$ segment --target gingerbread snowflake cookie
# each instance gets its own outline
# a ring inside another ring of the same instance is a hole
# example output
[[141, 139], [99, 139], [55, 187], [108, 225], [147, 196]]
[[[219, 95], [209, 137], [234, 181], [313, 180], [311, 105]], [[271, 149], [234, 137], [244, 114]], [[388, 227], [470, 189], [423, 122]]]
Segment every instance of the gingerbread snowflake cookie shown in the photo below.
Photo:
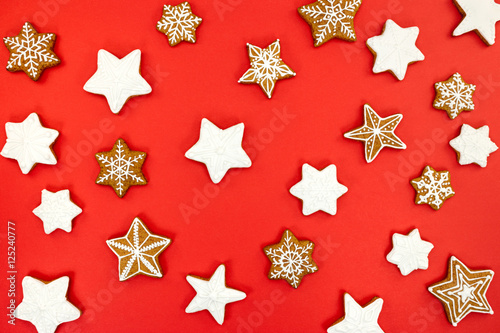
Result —
[[423, 171], [421, 176], [410, 181], [416, 192], [415, 204], [427, 204], [436, 210], [440, 209], [445, 201], [455, 195], [455, 193], [450, 184], [450, 175], [449, 171], [435, 171], [431, 166], [426, 166]]
[[429, 264], [428, 257], [429, 253], [434, 247], [432, 243], [422, 240], [418, 229], [414, 229], [407, 235], [405, 235], [394, 233], [392, 238], [393, 248], [386, 258], [391, 263], [395, 264], [400, 270], [402, 275], [406, 276], [415, 270], [419, 269], [426, 270]]
[[72, 229], [72, 220], [77, 216], [82, 213], [82, 209], [70, 200], [70, 194], [69, 190], [61, 190], [55, 193], [44, 189], [42, 192], [41, 204], [33, 210], [33, 213], [42, 220], [45, 233], [48, 234], [52, 233], [55, 229], [61, 229], [69, 233]]
[[474, 30], [482, 40], [489, 46], [493, 45], [495, 42], [496, 33], [495, 29], [496, 24], [500, 19], [500, 4], [496, 3], [495, 0], [453, 0], [455, 5], [463, 16], [463, 19], [453, 32], [453, 36], [459, 36]]
[[326, 332], [331, 333], [385, 333], [380, 327], [377, 321], [383, 306], [383, 301], [380, 297], [375, 297], [369, 302], [362, 307], [346, 292], [344, 295], [344, 300], [345, 316], [336, 321]]
[[476, 86], [472, 84], [467, 84], [459, 73], [455, 73], [448, 80], [436, 83], [435, 86], [436, 96], [433, 104], [434, 108], [447, 111], [449, 117], [452, 119], [456, 118], [462, 111], [469, 111], [474, 110], [474, 103], [472, 99], [473, 94], [476, 88]]
[[489, 137], [489, 127], [486, 125], [476, 129], [467, 124], [463, 124], [461, 130], [460, 135], [449, 142], [450, 146], [456, 151], [458, 160], [460, 165], [465, 165], [474, 163], [484, 168], [487, 166], [487, 159], [489, 155], [497, 150], [498, 148], [495, 143], [493, 143]]
[[160, 19], [157, 23], [156, 28], [158, 31], [166, 35], [170, 46], [174, 46], [178, 44], [182, 41], [186, 41], [192, 43], [196, 43], [196, 30], [203, 20], [201, 18], [193, 14], [189, 2], [184, 2], [176, 6], [168, 5], [164, 5], [162, 17]]

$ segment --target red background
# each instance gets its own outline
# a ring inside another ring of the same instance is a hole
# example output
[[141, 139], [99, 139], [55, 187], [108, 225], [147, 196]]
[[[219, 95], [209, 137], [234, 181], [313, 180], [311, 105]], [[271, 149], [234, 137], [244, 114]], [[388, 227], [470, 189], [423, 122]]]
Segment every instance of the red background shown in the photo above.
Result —
[[[1, 182], [1, 263], [5, 268], [7, 220], [16, 222], [17, 304], [22, 300], [21, 280], [26, 274], [49, 281], [66, 274], [71, 278], [68, 299], [84, 312], [77, 321], [60, 325], [58, 332], [168, 331], [173, 332], [323, 332], [344, 313], [343, 293], [348, 292], [362, 305], [379, 295], [385, 302], [378, 322], [386, 333], [493, 331], [500, 325], [500, 315], [470, 314], [455, 329], [448, 323], [439, 301], [426, 290], [427, 286], [446, 277], [448, 258], [454, 254], [472, 269], [489, 268], [500, 272], [498, 237], [500, 151], [492, 154], [485, 169], [476, 165], [460, 166], [448, 141], [457, 136], [463, 122], [476, 128], [488, 124], [492, 140], [500, 145], [500, 117], [498, 109], [500, 78], [500, 45], [487, 47], [475, 33], [451, 37], [462, 16], [450, 1], [365, 0], [354, 20], [358, 41], [351, 43], [335, 40], [315, 49], [308, 25], [299, 17], [296, 8], [308, 2], [303, 0], [271, 1], [221, 0], [191, 1], [194, 13], [203, 18], [195, 44], [182, 43], [173, 49], [154, 27], [162, 12], [163, 1], [69, 1], [9, 1], [0, 13], [0, 36], [16, 36], [27, 19], [40, 32], [57, 33], [55, 51], [62, 60], [59, 66], [46, 70], [38, 82], [33, 82], [23, 73], [0, 72], [0, 123], [22, 121], [33, 111], [40, 115], [43, 125], [61, 132], [53, 148], [58, 158], [57, 166], [39, 165], [23, 176], [15, 160], [0, 158]], [[103, 48], [121, 58], [136, 48], [142, 49], [142, 74], [154, 89], [150, 95], [132, 98], [118, 116], [111, 113], [104, 97], [85, 92], [82, 87], [97, 69], [97, 51]], [[231, 169], [219, 185], [212, 185], [205, 165], [186, 159], [183, 154], [198, 140], [201, 118], [206, 117], [222, 128], [245, 122], [244, 146], [254, 163], [250, 169]], [[165, 277], [158, 279], [140, 276], [119, 284], [116, 258], [104, 241], [125, 234], [135, 216], [139, 216], [153, 232], [174, 239], [160, 258]], [[388, 73], [372, 74], [373, 57], [365, 45], [366, 38], [379, 34], [387, 17], [404, 27], [419, 26], [417, 45], [427, 58], [409, 67], [406, 78], [401, 83]], [[299, 238], [316, 242], [315, 258], [319, 272], [306, 276], [297, 291], [284, 282], [266, 278], [270, 264], [261, 248], [277, 241], [287, 227]], [[99, 168], [93, 154], [110, 149], [117, 138], [123, 137], [132, 149], [148, 152], [143, 170], [150, 184], [131, 188], [122, 200], [110, 188], [94, 184]], [[350, 189], [338, 202], [338, 214], [333, 216], [320, 212], [306, 218], [301, 212], [301, 202], [289, 194], [288, 189], [300, 180], [303, 162], [321, 169], [334, 162], [338, 168], [338, 180]], [[184, 310], [196, 293], [185, 280], [187, 274], [209, 277], [221, 262], [226, 264], [227, 285], [248, 293], [245, 300], [227, 305], [224, 326], [219, 326], [207, 311], [187, 315]], [[372, 164], [365, 163], [362, 143], [343, 138], [343, 133], [363, 124], [363, 103], [370, 103], [382, 117], [401, 112], [405, 117], [395, 132], [409, 147], [404, 151], [384, 149]], [[298, 74], [295, 78], [279, 81], [270, 101], [257, 86], [239, 85], [236, 80], [250, 67], [245, 46], [247, 42], [263, 47], [280, 38], [283, 60]], [[418, 226], [423, 239], [434, 243], [429, 269], [416, 271], [405, 277], [384, 258], [392, 247], [392, 233], [407, 233]], [[46, 236], [41, 222], [31, 211], [40, 204], [41, 189], [56, 191], [69, 188], [73, 200], [84, 210], [74, 221], [72, 233], [57, 230]], [[433, 109], [434, 83], [446, 79], [458, 70], [467, 82], [476, 84], [475, 109], [451, 121], [445, 112]], [[455, 194], [439, 211], [413, 204], [415, 193], [409, 183], [428, 163], [437, 170], [449, 170]], [[3, 313], [0, 331], [34, 332], [34, 326], [18, 319], [14, 330]], [[500, 310], [500, 281], [494, 278], [487, 296], [494, 310]], [[8, 303], [7, 287], [2, 287], [0, 295], [3, 312]], [[0, 53], [0, 64], [6, 64], [10, 54], [5, 48]], [[286, 111], [291, 116], [283, 122], [276, 117]], [[5, 142], [5, 131], [0, 130], [0, 142]]]

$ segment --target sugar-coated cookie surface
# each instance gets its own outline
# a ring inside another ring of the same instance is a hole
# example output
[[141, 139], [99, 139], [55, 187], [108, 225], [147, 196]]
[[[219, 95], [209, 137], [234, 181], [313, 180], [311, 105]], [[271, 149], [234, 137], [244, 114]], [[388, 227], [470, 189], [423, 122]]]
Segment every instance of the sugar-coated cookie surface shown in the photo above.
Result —
[[445, 201], [455, 195], [455, 193], [450, 184], [450, 175], [449, 171], [436, 171], [430, 166], [426, 166], [422, 172], [422, 176], [411, 180], [411, 184], [416, 192], [415, 204], [427, 204], [435, 210], [439, 210]]
[[405, 235], [394, 233], [392, 238], [393, 248], [386, 258], [391, 263], [397, 265], [400, 270], [402, 275], [406, 276], [415, 270], [419, 269], [426, 270], [429, 264], [428, 257], [429, 253], [435, 247], [432, 243], [422, 240], [418, 229], [414, 229], [407, 235]]
[[70, 200], [70, 194], [69, 190], [61, 190], [57, 192], [51, 192], [45, 189], [41, 193], [41, 204], [33, 210], [33, 213], [42, 220], [45, 233], [48, 234], [52, 233], [55, 229], [61, 229], [69, 233], [72, 229], [72, 220], [77, 216], [82, 213], [82, 209]]
[[472, 98], [474, 91], [475, 93], [476, 86], [472, 84], [467, 84], [459, 73], [454, 73], [448, 80], [436, 83], [435, 86], [436, 96], [433, 104], [434, 108], [447, 111], [450, 119], [454, 119], [463, 111], [469, 111], [474, 110], [474, 103]]
[[168, 5], [164, 5], [162, 17], [160, 19], [157, 23], [156, 28], [158, 31], [166, 35], [170, 46], [174, 46], [178, 44], [182, 41], [186, 41], [192, 43], [196, 43], [196, 30], [203, 20], [199, 16], [194, 15], [188, 2], [184, 2], [176, 6]]
[[474, 30], [478, 35], [486, 44], [491, 46], [495, 43], [496, 31], [496, 24], [500, 19], [500, 4], [496, 3], [495, 0], [453, 0], [454, 3], [463, 16], [463, 19], [453, 32], [453, 36], [459, 36]]
[[489, 137], [489, 127], [486, 125], [476, 129], [467, 124], [462, 124], [460, 135], [449, 142], [450, 146], [456, 151], [458, 159], [460, 165], [466, 165], [474, 163], [482, 167], [487, 167], [487, 159], [491, 153], [495, 152], [498, 148], [495, 143], [493, 143]]

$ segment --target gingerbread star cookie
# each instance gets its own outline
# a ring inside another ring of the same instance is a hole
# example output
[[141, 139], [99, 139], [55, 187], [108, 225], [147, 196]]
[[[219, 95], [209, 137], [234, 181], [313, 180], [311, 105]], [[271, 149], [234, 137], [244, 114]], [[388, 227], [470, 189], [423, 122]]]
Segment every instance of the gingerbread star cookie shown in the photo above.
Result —
[[264, 49], [258, 47], [251, 44], [247, 44], [247, 48], [250, 61], [251, 68], [247, 70], [239, 80], [238, 83], [249, 84], [259, 84], [259, 85], [268, 98], [271, 98], [277, 81], [293, 77], [296, 75], [283, 61], [280, 56], [280, 42], [278, 38], [277, 40]]
[[381, 118], [373, 109], [370, 105], [366, 104], [364, 106], [364, 125], [348, 132], [344, 134], [345, 137], [351, 139], [365, 142], [365, 158], [368, 163], [373, 161], [384, 147], [388, 147], [396, 149], [406, 149], [406, 145], [398, 138], [394, 132], [403, 117], [403, 114], [395, 114], [385, 118]]
[[55, 193], [44, 189], [42, 192], [41, 204], [33, 210], [33, 213], [42, 220], [45, 233], [48, 234], [52, 233], [55, 229], [61, 229], [69, 233], [72, 229], [72, 220], [77, 216], [82, 213], [82, 209], [70, 200], [70, 194], [69, 190], [61, 190]]
[[426, 270], [429, 264], [428, 257], [429, 253], [434, 247], [432, 243], [422, 240], [418, 229], [414, 229], [407, 235], [405, 235], [394, 233], [392, 238], [393, 244], [393, 248], [386, 258], [391, 263], [395, 264], [399, 268], [402, 275], [406, 276], [415, 270], [419, 269]]
[[168, 5], [164, 5], [162, 17], [160, 19], [157, 23], [156, 28], [159, 32], [164, 33], [168, 38], [169, 45], [174, 46], [178, 44], [182, 41], [186, 41], [192, 43], [196, 43], [196, 30], [203, 20], [201, 18], [193, 14], [189, 2], [184, 2], [176, 6]]
[[142, 166], [146, 157], [146, 153], [138, 151], [131, 151], [123, 139], [119, 138], [115, 143], [111, 151], [104, 152], [100, 152], [95, 155], [100, 168], [100, 172], [96, 180], [96, 183], [102, 185], [108, 185], [112, 187], [117, 195], [121, 198], [125, 195], [130, 186], [137, 185], [146, 185], [147, 181], [142, 172]]
[[496, 3], [495, 0], [453, 0], [454, 3], [463, 17], [463, 18], [459, 25], [453, 32], [453, 36], [459, 36], [474, 30], [480, 38], [489, 46], [493, 45], [495, 42], [496, 30], [495, 32], [496, 24], [500, 19], [500, 4]]
[[435, 297], [437, 297], [444, 307], [448, 320], [454, 327], [466, 316], [472, 312], [493, 314], [493, 311], [486, 297], [486, 293], [494, 275], [493, 270], [471, 270], [455, 257], [451, 256], [449, 262], [448, 271], [448, 275], [445, 279], [430, 286], [428, 289]]
[[26, 73], [32, 80], [37, 81], [40, 77], [43, 71], [47, 68], [53, 67], [59, 64], [60, 60], [54, 52], [53, 49], [56, 39], [56, 35], [52, 33], [38, 33], [30, 23], [26, 22], [23, 26], [21, 31], [17, 36], [4, 38], [4, 43], [10, 53], [10, 56], [6, 67], [8, 71], [13, 72], [22, 71]]
[[461, 130], [460, 135], [449, 142], [450, 146], [456, 151], [460, 166], [474, 163], [484, 168], [487, 166], [487, 159], [489, 155], [497, 150], [498, 148], [495, 143], [493, 143], [489, 137], [489, 128], [487, 125], [480, 127], [482, 128], [475, 129], [469, 125], [463, 123]]
[[435, 171], [431, 166], [426, 166], [423, 171], [421, 176], [410, 181], [416, 192], [415, 204], [429, 204], [433, 209], [438, 210], [442, 207], [444, 201], [455, 195], [455, 193], [450, 184], [450, 175], [449, 171]]
[[455, 73], [448, 80], [436, 83], [435, 86], [436, 96], [433, 104], [434, 108], [447, 111], [449, 117], [452, 119], [456, 118], [462, 111], [469, 111], [474, 110], [474, 103], [472, 99], [473, 94], [476, 88], [476, 86], [472, 84], [467, 84], [459, 73]]
[[316, 272], [318, 268], [312, 258], [312, 254], [314, 247], [314, 243], [310, 241], [306, 240], [299, 241], [290, 230], [286, 230], [283, 234], [280, 242], [279, 243], [267, 246], [264, 249], [265, 254], [271, 262], [271, 267], [268, 276], [269, 279], [282, 279], [288, 282], [292, 287], [297, 288], [301, 282], [302, 278], [306, 275]]
[[315, 2], [298, 8], [299, 15], [310, 25], [314, 41], [314, 46], [317, 47], [334, 38], [337, 38], [348, 41], [356, 41], [353, 19], [361, 4], [361, 0], [319, 0]]

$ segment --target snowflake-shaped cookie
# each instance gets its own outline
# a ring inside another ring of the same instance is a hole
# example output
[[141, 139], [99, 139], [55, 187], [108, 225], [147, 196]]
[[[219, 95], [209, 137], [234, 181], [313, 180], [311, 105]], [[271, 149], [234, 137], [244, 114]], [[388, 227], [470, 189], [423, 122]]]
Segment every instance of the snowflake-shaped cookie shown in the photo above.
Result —
[[314, 243], [308, 240], [300, 241], [296, 238], [290, 230], [286, 230], [283, 234], [280, 242], [275, 244], [264, 247], [264, 252], [271, 262], [271, 267], [268, 275], [269, 279], [285, 279], [292, 287], [297, 288], [305, 275], [316, 272], [318, 268], [311, 256], [314, 248]]
[[384, 333], [377, 322], [383, 305], [383, 301], [380, 297], [375, 297], [362, 308], [348, 293], [344, 293], [344, 298], [345, 316], [336, 321], [327, 331], [329, 333]]
[[189, 2], [184, 2], [176, 6], [168, 5], [164, 5], [163, 12], [161, 19], [157, 22], [156, 29], [160, 32], [164, 33], [168, 38], [169, 45], [174, 46], [182, 41], [186, 41], [192, 43], [196, 43], [196, 28], [201, 24], [202, 20], [201, 18], [193, 14]]
[[277, 81], [293, 77], [296, 75], [283, 61], [280, 56], [280, 42], [278, 38], [277, 40], [264, 49], [258, 47], [251, 44], [247, 43], [247, 47], [251, 68], [247, 70], [239, 80], [238, 83], [251, 84], [258, 84], [266, 95], [271, 98]]
[[422, 240], [418, 229], [414, 229], [407, 235], [405, 235], [394, 233], [392, 238], [393, 244], [393, 248], [387, 256], [387, 260], [391, 263], [397, 265], [400, 270], [402, 275], [406, 276], [415, 270], [419, 269], [426, 270], [428, 267], [428, 255], [433, 248], [434, 247], [432, 243]]
[[492, 46], [495, 42], [496, 33], [495, 29], [496, 24], [500, 19], [500, 5], [493, 0], [453, 0], [454, 3], [464, 18], [453, 32], [453, 36], [459, 36], [474, 30], [478, 35], [486, 44]]
[[483, 167], [487, 167], [487, 157], [498, 149], [495, 143], [493, 143], [489, 137], [489, 128], [487, 125], [480, 127], [482, 128], [475, 129], [469, 125], [463, 123], [460, 135], [449, 142], [451, 146], [457, 153], [458, 160], [460, 165], [465, 165], [474, 163]]
[[350, 41], [356, 41], [356, 36], [353, 24], [354, 17], [361, 4], [361, 0], [319, 0], [315, 2], [298, 8], [299, 15], [310, 25], [314, 41], [314, 46], [317, 47], [334, 38]]
[[476, 88], [476, 86], [472, 84], [467, 84], [459, 73], [455, 73], [452, 77], [445, 81], [435, 83], [436, 96], [433, 104], [434, 108], [447, 111], [448, 115], [452, 119], [456, 118], [462, 111], [470, 111], [474, 109], [474, 103], [472, 99], [472, 96]]
[[411, 180], [411, 184], [417, 193], [416, 194], [415, 204], [429, 204], [432, 208], [436, 210], [440, 209], [444, 202], [446, 200], [452, 197], [455, 193], [450, 184], [450, 175], [449, 171], [435, 171], [431, 166], [426, 166], [422, 173], [421, 177]]
[[72, 219], [82, 213], [82, 209], [72, 202], [70, 198], [70, 194], [69, 190], [61, 190], [55, 193], [44, 189], [42, 192], [41, 204], [33, 210], [33, 213], [43, 221], [44, 230], [47, 235], [59, 228], [67, 232], [72, 231]]
[[101, 152], [96, 154], [96, 158], [101, 170], [97, 178], [96, 183], [102, 185], [107, 185], [111, 186], [120, 198], [124, 196], [130, 186], [137, 185], [146, 185], [147, 181], [142, 173], [142, 166], [146, 157], [146, 153], [138, 151], [131, 151], [123, 139], [119, 138], [115, 143], [112, 150], [107, 152]]
[[40, 77], [44, 69], [58, 65], [61, 61], [53, 51], [54, 43], [55, 45], [56, 35], [52, 33], [38, 33], [29, 22], [25, 22], [21, 31], [17, 36], [4, 38], [4, 43], [10, 53], [10, 56], [7, 65], [7, 70], [11, 72], [24, 71], [32, 80], [37, 81]]
[[168, 238], [152, 234], [140, 219], [136, 217], [133, 221], [129, 230], [124, 237], [117, 238], [105, 241], [111, 249], [119, 258], [119, 280], [124, 281], [138, 274], [150, 276], [159, 278], [163, 276], [161, 267], [158, 261], [158, 257], [172, 241]]

